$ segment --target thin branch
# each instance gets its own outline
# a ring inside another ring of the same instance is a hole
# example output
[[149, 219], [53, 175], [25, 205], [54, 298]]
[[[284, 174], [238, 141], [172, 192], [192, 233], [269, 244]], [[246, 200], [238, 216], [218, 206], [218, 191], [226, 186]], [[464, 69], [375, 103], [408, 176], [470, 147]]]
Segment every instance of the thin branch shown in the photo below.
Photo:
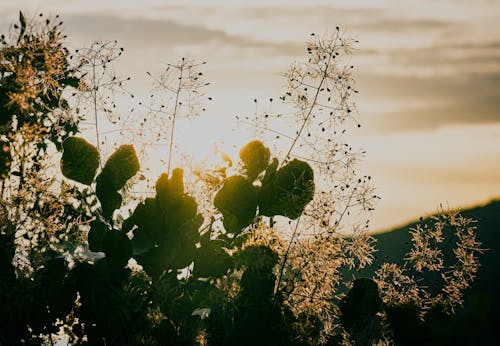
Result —
[[171, 161], [173, 148], [174, 134], [177, 112], [179, 101], [179, 97], [182, 85], [183, 71], [184, 64], [181, 64], [179, 68], [180, 72], [179, 80], [175, 98], [175, 103], [173, 112], [172, 117], [172, 123], [170, 135], [169, 151], [167, 169], [167, 175], [171, 174], [170, 173]]
[[[100, 141], [99, 137], [98, 118], [97, 96], [97, 89], [98, 87], [96, 81], [96, 67], [95, 60], [93, 60], [92, 69], [92, 93], [94, 110], [95, 122], [95, 128], [97, 145], [97, 149], [100, 154]], [[102, 164], [100, 161], [100, 163], [102, 169]]]
[[281, 265], [277, 283], [273, 299], [274, 303], [276, 300], [276, 298], [279, 291], [279, 285], [280, 285], [286, 263], [292, 244], [297, 233], [299, 228], [298, 227], [300, 222], [301, 216], [299, 216], [289, 243], [286, 251], [284, 255], [283, 260]]
[[310, 117], [315, 106], [323, 84], [328, 74], [328, 70], [332, 57], [331, 53], [326, 64], [320, 81], [315, 93], [313, 100], [309, 109], [300, 128], [289, 149], [283, 160], [284, 163], [288, 158], [301, 135]]

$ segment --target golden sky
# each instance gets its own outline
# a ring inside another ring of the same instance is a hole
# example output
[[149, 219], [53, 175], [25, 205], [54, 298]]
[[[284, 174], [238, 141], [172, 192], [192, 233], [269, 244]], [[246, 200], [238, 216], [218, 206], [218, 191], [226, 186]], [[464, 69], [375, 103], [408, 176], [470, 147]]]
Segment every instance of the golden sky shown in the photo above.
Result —
[[368, 151], [361, 170], [373, 177], [381, 199], [373, 213], [371, 224], [374, 229], [387, 228], [435, 211], [440, 204], [451, 207], [472, 205], [500, 197], [500, 20], [500, 0], [326, 1], [154, 1], [95, 0], [80, 1], [58, 0], [34, 1], [2, 0], [0, 6], [0, 27], [4, 33], [10, 23], [16, 20], [19, 8], [31, 16], [39, 12], [62, 15], [71, 47], [82, 47], [97, 39], [116, 39], [125, 49], [125, 54], [116, 67], [116, 73], [132, 77], [131, 87], [139, 94], [147, 92], [145, 71], [160, 71], [167, 62], [174, 62], [183, 55], [207, 61], [205, 73], [212, 84], [207, 91], [213, 98], [206, 113], [186, 130], [200, 140], [185, 148], [188, 152], [211, 147], [210, 139], [224, 137], [226, 142], [243, 143], [246, 136], [234, 131], [234, 115], [252, 114], [255, 110], [254, 98], [265, 99], [280, 96], [283, 83], [280, 75], [290, 63], [304, 57], [304, 42], [312, 32], [321, 34], [332, 32], [338, 24], [347, 35], [360, 41], [351, 59], [355, 67], [356, 87], [361, 91], [356, 100], [362, 129], [352, 130], [350, 144]]

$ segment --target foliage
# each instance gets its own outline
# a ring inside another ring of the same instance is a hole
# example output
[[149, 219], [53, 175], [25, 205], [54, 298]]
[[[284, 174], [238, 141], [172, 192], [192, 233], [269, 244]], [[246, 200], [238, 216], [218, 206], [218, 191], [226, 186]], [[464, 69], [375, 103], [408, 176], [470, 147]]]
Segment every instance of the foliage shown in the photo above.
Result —
[[79, 83], [76, 66], [70, 66], [68, 60], [69, 52], [62, 44], [63, 36], [61, 32], [62, 22], [56, 17], [54, 22], [48, 19], [43, 23], [27, 21], [21, 11], [19, 17], [19, 25], [14, 25], [14, 30], [9, 38], [2, 35], [0, 42], [1, 46], [0, 55], [1, 64], [0, 69], [0, 107], [2, 134], [11, 140], [24, 127], [40, 127], [42, 131], [37, 139], [37, 156], [47, 148], [49, 141], [55, 144], [59, 148], [65, 138], [77, 131], [77, 121], [66, 114], [68, 110], [68, 103], [62, 94], [66, 86], [77, 87]]
[[[309, 63], [292, 67], [287, 75], [289, 86], [282, 102], [291, 101], [298, 119], [297, 131], [284, 155], [271, 159], [271, 150], [260, 140], [251, 141], [240, 150], [240, 164], [231, 172], [226, 166], [210, 176], [219, 181], [209, 186], [213, 214], [207, 219], [202, 216], [196, 199], [188, 191], [182, 168], [170, 169], [176, 112], [172, 113], [167, 172], [157, 177], [154, 194], [135, 205], [124, 204], [123, 193], [141, 168], [133, 145], [121, 145], [102, 166], [96, 117], [97, 147], [76, 136], [77, 124], [63, 117], [61, 111], [71, 111], [61, 95], [66, 86], [79, 87], [83, 66], [69, 67], [58, 29], [60, 24], [37, 27], [20, 14], [13, 41], [2, 43], [1, 62], [2, 134], [3, 146], [0, 172], [4, 178], [0, 211], [0, 306], [5, 307], [0, 319], [0, 344], [41, 344], [64, 338], [71, 344], [108, 345], [256, 345], [335, 345], [352, 341], [361, 344], [393, 341], [397, 344], [409, 344], [419, 336], [424, 343], [443, 336], [431, 328], [431, 322], [453, 312], [457, 301], [473, 280], [478, 264], [475, 256], [479, 246], [469, 221], [454, 215], [436, 223], [434, 231], [414, 230], [414, 249], [408, 256], [408, 263], [418, 270], [437, 271], [444, 282], [441, 292], [431, 298], [404, 269], [384, 263], [376, 278], [357, 278], [352, 282], [342, 277], [342, 269], [360, 268], [371, 262], [373, 249], [369, 235], [355, 223], [349, 236], [341, 233], [346, 215], [355, 210], [370, 211], [374, 197], [367, 176], [359, 177], [353, 172], [355, 154], [330, 131], [350, 117], [354, 106], [348, 99], [352, 91], [350, 71], [336, 64], [342, 54], [350, 53], [350, 43], [337, 32], [333, 39], [317, 39], [308, 43]], [[456, 234], [456, 261], [447, 271], [433, 243], [439, 243], [447, 221]], [[41, 154], [47, 152], [51, 142], [60, 151], [60, 172]], [[317, 143], [311, 144], [307, 138], [318, 129], [329, 134], [315, 136]], [[178, 67], [181, 74], [193, 68], [183, 61]], [[306, 146], [313, 149], [313, 157], [302, 157]], [[323, 102], [337, 103], [335, 115]], [[198, 86], [196, 75], [185, 78]], [[121, 216], [125, 206], [131, 211]]]
[[9, 34], [0, 36], [0, 133], [2, 148], [0, 156], [1, 180], [2, 233], [15, 247], [14, 258], [18, 259], [16, 270], [19, 275], [27, 275], [38, 265], [45, 260], [44, 255], [50, 250], [73, 253], [83, 239], [77, 226], [89, 216], [88, 204], [72, 204], [73, 199], [86, 199], [83, 192], [58, 180], [55, 176], [53, 154], [60, 150], [65, 139], [77, 132], [80, 119], [69, 106], [67, 91], [76, 88], [79, 83], [78, 67], [69, 63], [69, 51], [63, 44], [62, 21], [57, 17], [44, 19], [42, 15], [34, 22], [19, 12], [19, 23], [12, 26]]
[[269, 216], [282, 215], [294, 219], [298, 218], [302, 213], [306, 205], [313, 199], [314, 193], [314, 174], [312, 169], [306, 162], [295, 159], [276, 170], [278, 161], [274, 160], [263, 178], [261, 192], [259, 196], [259, 204], [262, 215]]
[[99, 154], [97, 150], [83, 138], [75, 137], [68, 137], [63, 143], [63, 155], [61, 159], [61, 169], [63, 174], [67, 177], [83, 184], [88, 185], [92, 182], [99, 164]]
[[249, 180], [253, 180], [262, 172], [268, 167], [270, 158], [270, 152], [269, 148], [265, 147], [260, 141], [254, 140], [242, 147], [239, 153], [239, 156], [243, 164]]

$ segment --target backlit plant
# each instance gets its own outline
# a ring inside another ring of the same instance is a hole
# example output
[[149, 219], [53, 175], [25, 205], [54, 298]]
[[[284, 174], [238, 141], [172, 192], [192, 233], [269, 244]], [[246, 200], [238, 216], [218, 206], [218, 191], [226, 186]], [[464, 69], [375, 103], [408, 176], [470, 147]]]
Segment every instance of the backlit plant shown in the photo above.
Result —
[[[343, 64], [342, 57], [350, 53], [353, 41], [344, 38], [338, 28], [331, 38], [312, 37], [307, 46], [308, 62], [292, 66], [286, 75], [287, 87], [281, 101], [292, 108], [289, 113], [271, 114], [256, 124], [265, 131], [240, 149], [238, 164], [226, 159], [226, 166], [211, 172], [197, 172], [199, 183], [204, 185], [213, 208], [201, 211], [188, 189], [183, 168], [170, 168], [178, 98], [172, 110], [167, 172], [158, 176], [152, 194], [135, 205], [124, 203], [124, 191], [141, 169], [134, 146], [122, 144], [105, 160], [101, 149], [78, 136], [78, 123], [62, 94], [66, 86], [90, 94], [96, 104], [98, 82], [93, 78], [89, 91], [82, 87], [83, 72], [68, 63], [68, 52], [61, 43], [60, 24], [27, 22], [22, 12], [10, 39], [2, 38], [0, 93], [2, 123], [0, 233], [0, 305], [5, 309], [0, 317], [0, 344], [43, 344], [66, 340], [68, 344], [111, 345], [326, 345], [387, 343], [408, 344], [410, 337], [427, 342], [443, 336], [431, 329], [431, 321], [440, 321], [454, 311], [477, 273], [479, 244], [470, 221], [454, 214], [442, 214], [431, 230], [418, 226], [413, 233], [414, 246], [404, 267], [383, 263], [375, 278], [346, 278], [347, 270], [362, 268], [372, 262], [374, 245], [363, 216], [373, 208], [374, 195], [370, 177], [357, 175], [354, 165], [361, 154], [343, 141], [343, 127], [352, 119], [355, 107], [350, 98], [355, 92], [350, 65]], [[441, 235], [448, 228], [454, 230], [456, 262], [448, 263], [440, 257]], [[435, 295], [419, 284], [410, 268], [417, 272], [428, 271], [437, 273], [442, 282]], [[270, 133], [288, 141], [284, 150], [268, 148], [265, 137]], [[289, 134], [272, 127], [288, 117]], [[59, 159], [45, 157], [50, 147]], [[98, 138], [97, 105], [93, 113]], [[192, 69], [180, 64], [181, 73]], [[350, 216], [363, 217], [351, 222]]]

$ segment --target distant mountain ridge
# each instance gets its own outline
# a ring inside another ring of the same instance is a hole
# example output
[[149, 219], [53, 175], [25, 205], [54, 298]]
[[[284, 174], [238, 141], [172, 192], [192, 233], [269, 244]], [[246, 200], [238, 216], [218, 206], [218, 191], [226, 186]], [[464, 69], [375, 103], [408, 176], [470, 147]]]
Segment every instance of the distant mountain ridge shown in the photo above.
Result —
[[[500, 272], [499, 268], [500, 260], [500, 198], [481, 206], [474, 207], [459, 211], [463, 216], [477, 220], [477, 236], [485, 251], [479, 256], [481, 265], [476, 280], [470, 290], [466, 293], [464, 307], [459, 311], [454, 319], [454, 333], [450, 337], [449, 345], [500, 345]], [[356, 277], [372, 277], [381, 264], [385, 262], [403, 264], [406, 253], [411, 249], [411, 237], [410, 230], [417, 225], [417, 221], [387, 232], [374, 235], [377, 242], [376, 246], [377, 250], [375, 261], [372, 265], [352, 275]], [[431, 222], [430, 217], [420, 221], [424, 223]]]

